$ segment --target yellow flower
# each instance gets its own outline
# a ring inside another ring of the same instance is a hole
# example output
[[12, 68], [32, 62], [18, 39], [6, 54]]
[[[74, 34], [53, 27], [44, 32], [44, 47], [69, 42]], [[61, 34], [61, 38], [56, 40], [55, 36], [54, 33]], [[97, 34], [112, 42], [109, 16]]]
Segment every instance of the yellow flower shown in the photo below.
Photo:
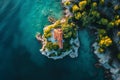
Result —
[[69, 1], [65, 1], [64, 4], [66, 6], [70, 5], [72, 3]]
[[75, 19], [79, 20], [81, 17], [81, 13], [79, 12], [75, 14]]
[[87, 4], [87, 1], [80, 1], [79, 4], [80, 10], [83, 10]]
[[79, 10], [79, 8], [76, 4], [72, 6], [72, 12], [75, 12]]
[[104, 41], [102, 39], [100, 42], [100, 45], [104, 44]]
[[120, 25], [120, 19], [119, 19], [115, 21], [115, 25], [118, 26]]
[[102, 38], [99, 43], [99, 44], [101, 47], [104, 46], [108, 47], [109, 46], [112, 44], [112, 40], [107, 36], [103, 37]]

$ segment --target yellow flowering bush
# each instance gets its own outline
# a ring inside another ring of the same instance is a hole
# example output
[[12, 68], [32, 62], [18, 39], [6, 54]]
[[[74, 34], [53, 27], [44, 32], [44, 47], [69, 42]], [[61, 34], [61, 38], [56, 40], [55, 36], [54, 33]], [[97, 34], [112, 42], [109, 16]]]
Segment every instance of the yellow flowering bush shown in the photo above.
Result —
[[118, 26], [120, 25], [120, 19], [116, 20], [115, 21], [115, 25]]
[[48, 38], [52, 36], [51, 31], [53, 29], [59, 27], [60, 23], [59, 19], [58, 21], [55, 22], [55, 23], [44, 28], [44, 34], [45, 38]]
[[75, 19], [79, 20], [81, 17], [81, 13], [79, 12], [75, 14]]
[[110, 37], [106, 36], [104, 38], [103, 36], [99, 42], [99, 46], [102, 47], [107, 47], [111, 45], [112, 43], [112, 41]]
[[46, 33], [46, 34], [51, 32], [52, 25], [51, 27], [51, 25], [44, 28], [44, 33]]
[[75, 12], [79, 10], [79, 8], [76, 4], [72, 6], [72, 12]]
[[57, 29], [58, 25], [60, 25], [60, 20], [57, 20], [53, 25], [55, 29], [56, 27]]
[[69, 1], [67, 1], [63, 3], [65, 4], [63, 5], [67, 6], [71, 4], [71, 2]]
[[79, 4], [80, 10], [86, 9], [85, 8], [87, 4], [87, 1], [80, 1]]
[[47, 38], [51, 37], [53, 35], [50, 33], [44, 33], [44, 37]]

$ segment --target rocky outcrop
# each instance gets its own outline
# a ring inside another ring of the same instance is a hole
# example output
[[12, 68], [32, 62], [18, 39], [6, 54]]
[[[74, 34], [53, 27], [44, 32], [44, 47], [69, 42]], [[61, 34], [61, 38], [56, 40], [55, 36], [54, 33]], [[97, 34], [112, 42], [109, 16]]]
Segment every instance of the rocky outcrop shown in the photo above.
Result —
[[99, 58], [99, 62], [105, 69], [109, 69], [112, 74], [111, 77], [112, 75], [113, 80], [120, 80], [120, 64], [116, 61], [114, 61], [110, 64], [109, 65], [110, 58], [111, 60], [110, 53], [109, 51], [104, 52], [106, 53], [101, 53], [98, 51], [99, 47], [97, 42], [95, 42], [92, 46], [94, 49], [94, 54]]
[[[47, 56], [49, 58], [56, 60], [57, 59], [61, 59], [68, 55], [72, 58], [74, 58], [78, 57], [78, 50], [80, 46], [80, 43], [78, 37], [75, 39], [72, 38], [70, 41], [70, 42], [72, 46], [70, 50], [68, 51], [62, 52], [62, 53], [59, 57], [58, 55], [57, 57], [57, 51], [54, 50], [50, 51], [46, 48], [42, 49], [40, 49], [40, 51], [42, 54], [43, 55]], [[56, 56], [49, 56], [53, 53], [55, 53], [56, 55]], [[45, 46], [45, 44], [42, 45]], [[44, 41], [43, 43], [45, 43]], [[77, 36], [78, 36], [78, 35], [77, 34]]]

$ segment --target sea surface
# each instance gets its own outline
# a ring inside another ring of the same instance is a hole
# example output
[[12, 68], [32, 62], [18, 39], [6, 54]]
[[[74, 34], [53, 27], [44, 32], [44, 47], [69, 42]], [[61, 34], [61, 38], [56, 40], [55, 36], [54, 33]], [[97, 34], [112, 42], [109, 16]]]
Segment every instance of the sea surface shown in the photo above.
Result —
[[95, 64], [97, 60], [94, 55], [91, 51], [91, 47], [90, 46], [93, 41], [93, 37], [89, 34], [87, 30], [83, 30], [79, 31], [79, 35], [80, 43], [81, 46], [79, 50], [79, 54], [78, 58], [72, 59], [70, 57], [66, 57], [63, 59], [59, 60], [55, 60], [49, 59], [46, 57], [40, 54], [39, 49], [41, 48], [41, 44], [35, 39], [35, 35], [38, 31], [42, 33], [43, 33], [43, 28], [48, 25], [50, 24], [47, 19], [48, 16], [53, 16], [58, 19], [62, 17], [62, 11], [63, 11], [61, 6], [60, 0], [0, 0], [0, 80], [105, 80], [104, 77], [104, 73], [103, 69], [99, 68], [99, 69], [95, 68], [94, 64]]

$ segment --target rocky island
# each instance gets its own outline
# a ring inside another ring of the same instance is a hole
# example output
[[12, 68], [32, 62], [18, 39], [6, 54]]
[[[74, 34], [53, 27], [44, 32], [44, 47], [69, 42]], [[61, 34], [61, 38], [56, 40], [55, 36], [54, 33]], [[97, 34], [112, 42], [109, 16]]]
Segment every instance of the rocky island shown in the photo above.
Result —
[[[64, 18], [64, 19], [57, 21], [55, 23], [45, 27], [44, 30], [44, 34], [42, 35], [39, 34], [41, 33], [37, 33], [36, 36], [37, 40], [41, 41], [43, 45], [42, 48], [41, 50], [40, 48], [40, 51], [41, 53], [49, 58], [55, 59], [59, 59], [65, 57], [67, 55], [68, 55], [73, 58], [78, 56], [78, 49], [80, 45], [79, 46], [79, 41], [77, 35], [78, 37], [77, 31], [74, 26], [76, 26], [72, 23], [69, 23], [67, 22], [68, 18]], [[70, 27], [72, 28], [69, 28]]]
[[[42, 35], [41, 36], [39, 32], [36, 36], [37, 40], [41, 41], [43, 45], [41, 50], [40, 48], [40, 51], [41, 53], [49, 58], [56, 59], [60, 59], [68, 55], [73, 58], [77, 57], [78, 55], [78, 50], [80, 46], [80, 42], [78, 36], [79, 30], [86, 29], [90, 30], [91, 34], [92, 34], [95, 36], [95, 40], [92, 46], [94, 54], [96, 55], [98, 59], [100, 64], [106, 69], [110, 69], [109, 70], [112, 75], [112, 79], [116, 80], [120, 80], [120, 1], [118, 0], [62, 0], [62, 4], [64, 8], [64, 16], [62, 19], [52, 22], [54, 23], [50, 25], [45, 27], [44, 30], [44, 34]], [[110, 79], [108, 78], [108, 80], [112, 80]]]
[[55, 21], [55, 19], [51, 17], [48, 18], [49, 20], [52, 24], [48, 26], [47, 25], [44, 29], [44, 34], [42, 35], [40, 35], [39, 31], [36, 35], [36, 39], [42, 42], [43, 46], [42, 45], [42, 49], [40, 49], [40, 51], [41, 53], [49, 58], [56, 59], [60, 59], [66, 56], [67, 55], [68, 55], [73, 58], [77, 57], [78, 55], [78, 49], [80, 46], [79, 40], [78, 37], [78, 31], [76, 26], [71, 20], [72, 15], [68, 13], [66, 13], [62, 19]]

